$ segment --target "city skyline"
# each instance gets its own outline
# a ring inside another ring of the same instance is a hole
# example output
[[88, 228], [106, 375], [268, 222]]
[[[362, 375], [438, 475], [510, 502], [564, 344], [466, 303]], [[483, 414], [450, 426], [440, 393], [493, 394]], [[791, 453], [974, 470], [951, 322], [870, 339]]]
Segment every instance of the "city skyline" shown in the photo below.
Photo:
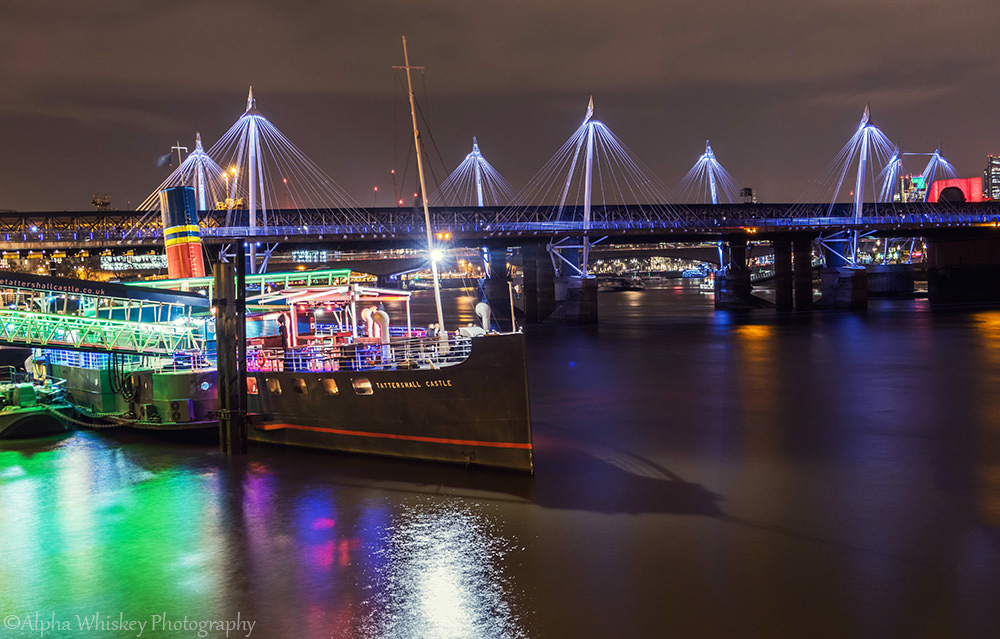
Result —
[[[177, 142], [191, 149], [198, 131], [209, 147], [242, 115], [247, 88], [252, 84], [261, 111], [362, 206], [393, 204], [392, 168], [409, 185], [416, 181], [404, 94], [393, 66], [402, 65], [401, 35], [407, 36], [412, 64], [426, 68], [416, 82], [429, 127], [424, 133], [439, 183], [464, 159], [476, 137], [484, 155], [518, 192], [579, 125], [592, 94], [598, 119], [606, 123], [665, 186], [674, 188], [704, 151], [706, 139], [739, 186], [753, 188], [763, 202], [792, 202], [814, 199], [809, 190], [853, 132], [864, 104], [871, 104], [873, 121], [905, 152], [929, 153], [938, 147], [963, 177], [981, 176], [987, 154], [1000, 154], [1000, 129], [987, 107], [1000, 99], [993, 82], [1000, 65], [991, 49], [991, 30], [1000, 11], [987, 2], [903, 3], [818, 2], [805, 6], [775, 1], [750, 7], [687, 3], [673, 5], [636, 1], [613, 7], [594, 4], [510, 2], [500, 7], [437, 2], [418, 6], [402, 2], [342, 7], [260, 3], [182, 2], [160, 7], [103, 2], [53, 12], [48, 2], [12, 8], [0, 30], [7, 54], [1, 67], [0, 134], [6, 149], [0, 160], [0, 208], [25, 211], [86, 210], [94, 193], [110, 193], [113, 208], [135, 208], [170, 171], [155, 164]], [[922, 170], [922, 158], [906, 169]]]

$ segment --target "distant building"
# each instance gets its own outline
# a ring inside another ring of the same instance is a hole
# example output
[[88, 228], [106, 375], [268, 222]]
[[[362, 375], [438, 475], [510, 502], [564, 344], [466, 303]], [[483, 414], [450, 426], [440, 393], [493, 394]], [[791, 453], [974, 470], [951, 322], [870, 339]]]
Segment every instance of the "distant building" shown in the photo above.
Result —
[[955, 204], [966, 202], [982, 202], [984, 191], [984, 187], [981, 177], [973, 178], [958, 178], [937, 180], [933, 183], [927, 199], [928, 202], [947, 202]]
[[894, 196], [894, 201], [911, 202], [918, 202], [923, 201], [926, 187], [924, 177], [921, 175], [906, 174], [899, 177], [900, 182], [898, 191]]
[[983, 199], [1000, 200], [1000, 156], [988, 155], [986, 159], [986, 166], [983, 176]]

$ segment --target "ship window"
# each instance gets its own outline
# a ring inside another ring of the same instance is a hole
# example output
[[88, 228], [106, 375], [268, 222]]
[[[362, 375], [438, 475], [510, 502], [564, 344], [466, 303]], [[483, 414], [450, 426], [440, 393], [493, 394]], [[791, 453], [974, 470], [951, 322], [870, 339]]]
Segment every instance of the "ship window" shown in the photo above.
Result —
[[372, 384], [368, 378], [358, 378], [352, 380], [354, 390], [357, 395], [369, 395], [373, 394]]
[[269, 392], [276, 395], [281, 395], [281, 388], [280, 381], [276, 378], [267, 378], [266, 381], [267, 387]]
[[247, 391], [248, 395], [259, 395], [257, 379], [258, 378], [250, 376], [251, 377], [247, 377]]
[[339, 394], [339, 390], [335, 379], [331, 378], [326, 378], [321, 381], [322, 387], [325, 393], [331, 395], [335, 395]]
[[293, 388], [296, 393], [301, 394], [306, 394], [306, 383], [305, 379], [301, 378], [293, 378], [292, 383]]

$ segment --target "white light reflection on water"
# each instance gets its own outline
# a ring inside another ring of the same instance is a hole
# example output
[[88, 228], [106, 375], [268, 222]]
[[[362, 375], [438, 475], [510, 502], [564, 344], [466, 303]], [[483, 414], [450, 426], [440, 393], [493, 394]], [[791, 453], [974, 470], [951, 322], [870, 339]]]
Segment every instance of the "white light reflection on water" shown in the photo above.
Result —
[[473, 507], [460, 501], [443, 504], [430, 502], [405, 505], [383, 532], [369, 586], [372, 592], [367, 602], [370, 610], [363, 636], [389, 639], [414, 637], [504, 639], [528, 637], [510, 601], [517, 596], [501, 566], [503, 557], [514, 550], [512, 543], [496, 530], [495, 524]]

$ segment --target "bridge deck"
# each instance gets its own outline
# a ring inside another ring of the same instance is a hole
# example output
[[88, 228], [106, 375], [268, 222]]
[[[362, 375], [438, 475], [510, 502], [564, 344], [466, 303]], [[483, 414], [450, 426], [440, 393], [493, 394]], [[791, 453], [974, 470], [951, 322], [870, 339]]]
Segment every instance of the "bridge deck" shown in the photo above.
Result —
[[[963, 226], [1000, 224], [1000, 201], [962, 204], [926, 203], [865, 204], [860, 216], [852, 215], [848, 204], [774, 204], [594, 206], [590, 228], [584, 228], [581, 212], [574, 207], [434, 207], [430, 212], [433, 230], [448, 230], [454, 244], [507, 237], [523, 238], [601, 233], [638, 241], [651, 237], [715, 239], [738, 234], [756, 233], [760, 237], [791, 233], [816, 234], [841, 230], [888, 232], [917, 236], [940, 229]], [[424, 244], [426, 236], [422, 212], [399, 208], [367, 209], [364, 224], [356, 224], [356, 215], [336, 210], [268, 210], [269, 224], [252, 231], [245, 226], [225, 226], [225, 211], [202, 211], [199, 218], [204, 243], [223, 244], [251, 238], [261, 242], [282, 242], [303, 244], [389, 246], [395, 244]], [[128, 212], [0, 214], [0, 237], [9, 253], [37, 249], [77, 249], [123, 251], [133, 247], [163, 247], [163, 233], [158, 216], [150, 216], [145, 212]]]

